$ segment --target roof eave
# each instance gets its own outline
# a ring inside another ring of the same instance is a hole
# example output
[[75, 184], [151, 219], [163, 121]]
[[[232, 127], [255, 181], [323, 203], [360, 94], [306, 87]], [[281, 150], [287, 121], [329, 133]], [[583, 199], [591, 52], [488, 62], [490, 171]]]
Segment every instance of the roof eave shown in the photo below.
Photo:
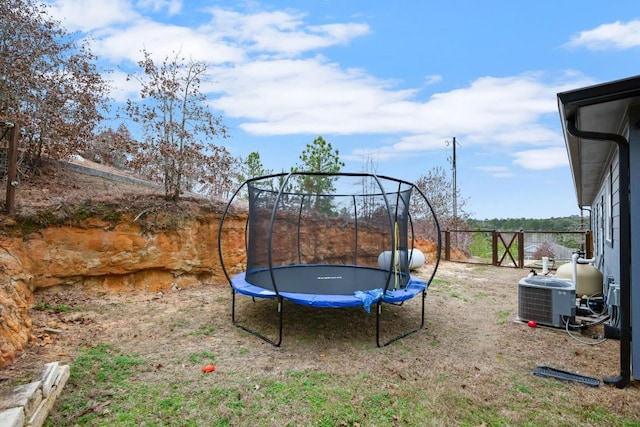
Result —
[[[632, 77], [561, 93], [557, 95], [562, 127], [577, 198], [578, 206], [583, 207], [591, 205], [597, 192], [593, 184], [584, 182], [583, 177], [603, 176], [602, 166], [609, 157], [613, 146], [599, 142], [590, 144], [587, 155], [582, 143], [594, 141], [581, 139], [570, 134], [567, 129], [567, 120], [574, 120], [578, 128], [593, 131], [608, 133], [615, 133], [620, 132], [619, 126], [630, 104], [640, 100], [640, 75]], [[595, 149], [600, 162], [593, 162]], [[583, 110], [588, 112], [589, 119], [584, 119]], [[617, 118], [612, 121], [611, 117]]]

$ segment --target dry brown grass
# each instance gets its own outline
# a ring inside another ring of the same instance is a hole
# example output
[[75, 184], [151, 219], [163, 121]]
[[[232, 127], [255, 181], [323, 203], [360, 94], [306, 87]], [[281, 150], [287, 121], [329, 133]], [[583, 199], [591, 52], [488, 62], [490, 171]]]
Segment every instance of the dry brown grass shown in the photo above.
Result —
[[[318, 309], [285, 304], [284, 342], [280, 348], [276, 348], [233, 326], [230, 319], [230, 292], [227, 284], [210, 284], [159, 294], [139, 292], [113, 294], [75, 289], [52, 289], [36, 294], [38, 304], [52, 309], [32, 311], [38, 342], [33, 344], [4, 375], [22, 377], [39, 372], [43, 363], [51, 361], [72, 362], [82, 347], [102, 343], [110, 344], [124, 353], [140, 355], [150, 372], [138, 374], [145, 383], [168, 383], [201, 377], [200, 366], [189, 362], [187, 356], [205, 350], [216, 355], [216, 374], [219, 381], [247, 378], [256, 385], [268, 378], [279, 378], [291, 371], [318, 372], [352, 379], [355, 387], [364, 375], [401, 390], [405, 383], [425, 396], [420, 402], [441, 421], [432, 425], [454, 425], [461, 416], [474, 420], [474, 410], [479, 420], [509, 425], [538, 425], [552, 421], [550, 425], [632, 425], [640, 420], [640, 389], [636, 383], [622, 390], [602, 385], [597, 388], [535, 377], [531, 373], [536, 366], [544, 364], [594, 377], [617, 375], [619, 342], [609, 340], [598, 346], [585, 345], [569, 337], [565, 331], [546, 327], [531, 328], [517, 321], [517, 282], [524, 275], [522, 270], [443, 262], [427, 297], [426, 328], [385, 348], [375, 347], [375, 317], [359, 309]], [[239, 302], [238, 313], [241, 319], [270, 333], [275, 333], [275, 307], [269, 302], [254, 303], [244, 296]], [[387, 307], [383, 313], [385, 330], [401, 330], [416, 324], [419, 318], [419, 297], [400, 307]], [[46, 333], [46, 327], [63, 330], [60, 334]], [[68, 307], [70, 311], [56, 311], [54, 307]], [[299, 425], [307, 425], [308, 420], [301, 416]]]
[[[536, 366], [544, 364], [598, 378], [619, 374], [619, 341], [608, 340], [596, 346], [582, 344], [562, 330], [543, 327], [533, 329], [517, 321], [517, 282], [526, 272], [522, 270], [443, 262], [427, 294], [426, 328], [387, 347], [375, 348], [375, 316], [358, 309], [316, 309], [285, 303], [284, 342], [278, 349], [233, 326], [230, 317], [231, 296], [228, 284], [214, 283], [157, 294], [137, 291], [121, 294], [78, 288], [50, 289], [36, 293], [37, 306], [31, 311], [36, 339], [11, 367], [0, 372], [6, 386], [33, 380], [48, 361], [73, 362], [84, 347], [106, 343], [124, 354], [137, 354], [144, 362], [144, 369], [136, 372], [135, 381], [151, 386], [197, 384], [214, 389], [222, 384], [237, 391], [246, 412], [235, 412], [227, 406], [207, 408], [203, 420], [228, 417], [231, 425], [312, 425], [309, 412], [283, 407], [263, 392], [266, 382], [287, 378], [290, 372], [325, 373], [335, 386], [350, 391], [353, 400], [343, 403], [362, 413], [364, 406], [357, 396], [369, 396], [371, 391], [357, 392], [360, 387], [380, 388], [391, 401], [410, 402], [421, 410], [391, 424], [403, 425], [640, 425], [640, 388], [636, 382], [621, 390], [603, 384], [596, 388], [535, 377], [531, 373]], [[62, 196], [58, 189], [76, 190], [77, 199], [105, 197], [105, 190], [128, 198], [137, 189], [94, 183], [89, 191], [79, 179], [50, 177], [51, 186], [34, 187], [20, 195], [48, 203]], [[241, 296], [237, 314], [242, 321], [274, 335], [276, 310], [271, 301], [256, 303]], [[418, 324], [420, 312], [419, 297], [399, 307], [387, 306], [382, 314], [384, 331], [399, 331]], [[200, 363], [189, 358], [204, 351], [215, 355], [216, 374], [203, 380]], [[69, 395], [80, 387], [72, 382], [51, 415], [55, 426], [73, 423], [61, 409]], [[581, 338], [589, 342], [589, 335], [603, 333], [597, 328]], [[97, 396], [114, 390], [95, 390], [90, 394]], [[372, 419], [361, 413], [361, 420]], [[60, 201], [70, 203], [71, 196]], [[341, 425], [356, 425], [345, 421]]]

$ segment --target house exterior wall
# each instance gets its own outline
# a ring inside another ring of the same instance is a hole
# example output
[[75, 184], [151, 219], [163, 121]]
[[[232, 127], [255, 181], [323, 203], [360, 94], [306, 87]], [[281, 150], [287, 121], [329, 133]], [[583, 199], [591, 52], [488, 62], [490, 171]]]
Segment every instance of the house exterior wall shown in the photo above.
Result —
[[[604, 281], [603, 291], [606, 296], [609, 283], [620, 283], [620, 205], [619, 178], [620, 174], [617, 151], [609, 163], [598, 193], [591, 206], [592, 210], [591, 216], [594, 247], [595, 266], [602, 272]], [[638, 189], [640, 181], [640, 166], [633, 165], [640, 165], [640, 128], [634, 124], [640, 124], [640, 106], [630, 108], [623, 134], [629, 142], [630, 154], [630, 204], [631, 226], [631, 248], [632, 260], [627, 261], [632, 263], [631, 274], [631, 331], [632, 335], [631, 362], [638, 369], [632, 370], [632, 377], [640, 380], [640, 264], [637, 257], [640, 252], [640, 193]]]
[[607, 283], [620, 283], [620, 275], [619, 263], [620, 257], [620, 214], [619, 203], [620, 199], [619, 186], [619, 172], [617, 150], [609, 163], [598, 193], [592, 204], [592, 228], [594, 243], [594, 256], [596, 260], [595, 266], [601, 271], [604, 279], [605, 293]]

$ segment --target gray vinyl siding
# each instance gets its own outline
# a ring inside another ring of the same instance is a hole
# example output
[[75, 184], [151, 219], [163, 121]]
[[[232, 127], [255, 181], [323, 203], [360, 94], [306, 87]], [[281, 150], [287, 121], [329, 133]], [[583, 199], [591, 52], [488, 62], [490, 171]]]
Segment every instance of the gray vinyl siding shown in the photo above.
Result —
[[[595, 264], [602, 273], [604, 282], [603, 290], [606, 296], [608, 282], [620, 284], [620, 202], [619, 181], [620, 172], [618, 158], [618, 150], [616, 150], [605, 171], [598, 193], [592, 204], [592, 229], [594, 240], [594, 256], [596, 260]], [[630, 184], [631, 246], [632, 261], [631, 276], [631, 324], [632, 342], [631, 355], [632, 375], [633, 379], [640, 379], [640, 334], [640, 264], [637, 260], [640, 253], [640, 192], [638, 188], [640, 181], [640, 128], [631, 125], [626, 133], [630, 146]], [[610, 186], [611, 198], [611, 239], [607, 239], [607, 229], [608, 223], [605, 217], [607, 198], [607, 186]], [[628, 123], [640, 123], [640, 106], [631, 109]]]
[[592, 230], [594, 234], [594, 256], [596, 260], [595, 265], [602, 272], [604, 281], [611, 280], [615, 283], [619, 283], [620, 277], [619, 265], [620, 251], [619, 245], [620, 239], [620, 214], [619, 203], [620, 199], [618, 174], [619, 174], [617, 151], [607, 168], [607, 172], [603, 174], [603, 181], [600, 185], [600, 189], [592, 205]]
[[[603, 274], [605, 295], [607, 288], [607, 282], [620, 283], [620, 202], [619, 181], [620, 172], [617, 151], [607, 167], [611, 174], [612, 230], [610, 242], [606, 238], [606, 222], [603, 217], [605, 210], [603, 203], [606, 203], [606, 186], [609, 185], [605, 174], [597, 196], [592, 205], [592, 224], [594, 236], [594, 255], [596, 259], [596, 265]], [[640, 379], [640, 262], [637, 261], [640, 254], [640, 192], [638, 188], [640, 184], [640, 129], [636, 126], [629, 126], [625, 133], [630, 145], [630, 205], [631, 227], [631, 253], [632, 259], [627, 262], [632, 262], [631, 273], [631, 322], [632, 344], [631, 355], [632, 367], [638, 367], [632, 371], [633, 378]], [[628, 123], [640, 123], [640, 105], [630, 109]]]

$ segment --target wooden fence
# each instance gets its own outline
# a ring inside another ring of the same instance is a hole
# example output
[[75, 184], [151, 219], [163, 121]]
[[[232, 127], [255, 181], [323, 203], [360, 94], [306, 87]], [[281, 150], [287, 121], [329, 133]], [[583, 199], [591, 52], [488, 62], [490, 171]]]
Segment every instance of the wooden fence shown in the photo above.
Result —
[[[443, 259], [449, 261], [463, 262], [499, 266], [506, 266], [518, 268], [533, 267], [541, 267], [541, 259], [536, 254], [545, 253], [551, 260], [550, 266], [556, 268], [564, 262], [570, 261], [571, 254], [576, 251], [583, 251], [587, 259], [593, 257], [593, 247], [591, 231], [526, 231], [522, 230], [514, 231], [482, 230], [445, 230], [443, 234]], [[479, 251], [474, 248], [474, 242], [480, 240], [485, 243], [490, 240], [490, 251]]]

